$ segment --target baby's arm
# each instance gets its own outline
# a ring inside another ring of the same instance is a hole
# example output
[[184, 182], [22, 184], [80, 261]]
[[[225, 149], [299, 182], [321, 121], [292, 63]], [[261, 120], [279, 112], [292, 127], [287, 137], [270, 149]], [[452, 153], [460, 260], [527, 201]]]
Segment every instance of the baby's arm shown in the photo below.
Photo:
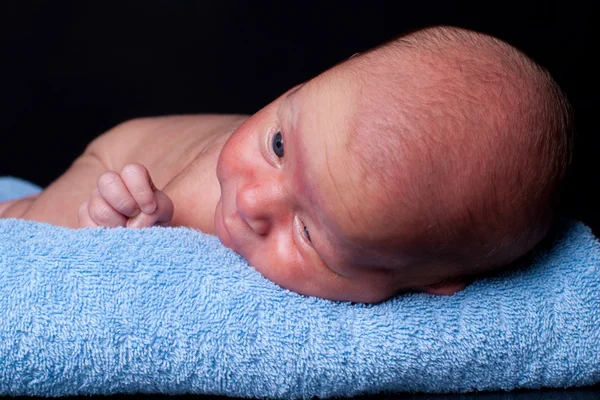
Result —
[[[93, 190], [98, 189], [99, 177], [108, 171], [114, 171], [105, 178], [107, 183], [128, 186], [127, 182], [123, 181], [121, 172], [127, 164], [141, 164], [152, 173], [152, 180], [159, 189], [167, 188], [174, 179], [201, 155], [220, 147], [229, 136], [248, 117], [240, 115], [190, 115], [144, 118], [131, 120], [118, 125], [94, 140], [64, 174], [49, 186], [35, 199], [22, 200], [8, 208], [1, 218], [21, 218], [74, 228], [78, 228], [78, 212], [83, 203], [87, 202], [88, 216], [96, 204], [106, 205], [111, 203], [112, 195], [105, 193], [108, 197], [100, 195], [100, 189], [95, 195]], [[123, 216], [129, 217], [131, 210], [123, 210], [120, 220], [113, 215], [108, 222], [121, 224]], [[82, 226], [93, 226], [89, 220], [82, 220]], [[122, 192], [123, 186], [114, 186], [117, 192]], [[167, 216], [161, 214], [157, 221], [163, 221]], [[145, 227], [149, 224], [147, 220], [141, 222]], [[114, 178], [118, 175], [121, 183]], [[107, 225], [101, 222], [97, 225]]]
[[149, 130], [149, 126], [154, 126], [160, 122], [132, 120], [118, 125], [97, 138], [88, 145], [83, 154], [73, 162], [69, 169], [35, 198], [24, 199], [13, 205], [3, 213], [2, 218], [20, 218], [73, 228], [78, 228], [78, 208], [85, 202], [90, 199], [90, 194], [96, 189], [99, 178], [104, 172], [114, 169], [115, 156], [112, 151], [112, 144], [119, 139], [118, 148], [125, 149], [136, 143], [133, 139], [143, 135]]
[[35, 198], [29, 198], [20, 200], [5, 211], [1, 218], [21, 218], [74, 228], [78, 227], [77, 213], [72, 211], [79, 207], [96, 185], [98, 178], [102, 172], [106, 171], [106, 166], [98, 156], [92, 152], [87, 151], [74, 161], [68, 170]]
[[103, 226], [110, 227], [125, 226], [134, 228], [149, 227], [155, 225], [166, 225], [172, 220], [174, 208], [171, 199], [163, 192], [157, 189], [153, 183], [147, 169], [139, 164], [127, 164], [120, 173], [113, 171], [106, 171], [99, 176], [97, 187], [92, 192], [89, 199], [81, 204], [79, 211], [79, 227], [92, 227]]

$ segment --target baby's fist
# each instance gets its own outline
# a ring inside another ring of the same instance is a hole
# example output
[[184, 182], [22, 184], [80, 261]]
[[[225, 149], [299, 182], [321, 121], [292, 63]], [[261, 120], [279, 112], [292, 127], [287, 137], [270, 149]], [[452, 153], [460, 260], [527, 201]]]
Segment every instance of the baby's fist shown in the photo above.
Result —
[[173, 204], [170, 198], [155, 187], [146, 168], [139, 164], [128, 164], [122, 170], [120, 174], [114, 171], [105, 171], [98, 179], [97, 187], [90, 195], [89, 200], [83, 203], [79, 210], [79, 227], [90, 227], [103, 226], [110, 227], [125, 226], [135, 228], [149, 227], [155, 225], [167, 225], [173, 217]]

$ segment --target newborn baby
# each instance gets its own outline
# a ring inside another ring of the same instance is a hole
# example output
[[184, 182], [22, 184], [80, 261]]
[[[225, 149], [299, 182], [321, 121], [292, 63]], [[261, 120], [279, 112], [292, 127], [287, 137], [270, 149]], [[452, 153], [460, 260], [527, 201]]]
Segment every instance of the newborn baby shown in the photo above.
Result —
[[359, 302], [378, 302], [408, 290], [449, 295], [465, 287], [471, 279], [508, 265], [528, 252], [545, 236], [555, 217], [560, 187], [571, 155], [569, 106], [549, 74], [512, 46], [482, 34], [451, 27], [435, 27], [414, 32], [345, 61], [304, 84], [298, 85], [252, 116], [228, 115], [179, 116], [133, 120], [117, 126], [92, 142], [69, 170], [38, 196], [10, 203], [2, 215], [74, 227], [108, 227], [189, 226], [218, 236], [223, 243], [245, 257], [260, 273], [280, 286], [305, 295]]

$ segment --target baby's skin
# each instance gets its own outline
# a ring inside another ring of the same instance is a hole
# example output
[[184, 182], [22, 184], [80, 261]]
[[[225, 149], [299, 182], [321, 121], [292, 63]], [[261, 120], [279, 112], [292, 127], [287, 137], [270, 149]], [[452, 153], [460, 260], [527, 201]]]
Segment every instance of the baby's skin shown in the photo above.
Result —
[[[190, 226], [214, 235], [214, 210], [220, 195], [219, 183], [216, 176], [217, 159], [224, 144], [234, 131], [249, 116], [237, 115], [183, 115], [134, 119], [118, 125], [92, 141], [66, 172], [37, 196], [9, 202], [1, 217], [5, 218], [18, 217], [73, 228], [104, 226], [148, 227], [153, 225]], [[155, 211], [149, 212], [144, 201], [152, 202], [157, 205]], [[192, 209], [187, 208], [187, 202], [192, 203]], [[148, 213], [142, 212], [143, 207]]]
[[[66, 173], [44, 190], [39, 197], [15, 203], [4, 212], [3, 218], [16, 217], [71, 227], [114, 227], [187, 226], [218, 236], [223, 243], [243, 256], [263, 275], [281, 286], [302, 294], [333, 299], [371, 302], [391, 296], [394, 289], [386, 277], [390, 271], [357, 267], [345, 261], [354, 253], [352, 244], [339, 233], [355, 229], [347, 215], [364, 204], [365, 199], [348, 197], [346, 187], [356, 183], [343, 172], [348, 155], [343, 151], [345, 122], [353, 111], [350, 94], [355, 95], [356, 91], [341, 72], [333, 70], [306, 83], [293, 88], [251, 117], [238, 115], [211, 115], [177, 116], [138, 119], [121, 124], [94, 140]], [[324, 82], [339, 85], [340, 90], [325, 90]], [[331, 175], [339, 177], [335, 183]]]
[[[346, 157], [337, 136], [326, 136], [326, 132], [340, 126], [352, 110], [346, 91], [323, 91], [317, 79], [292, 89], [251, 117], [238, 115], [211, 115], [177, 116], [137, 119], [121, 124], [94, 140], [66, 173], [53, 183], [37, 198], [15, 203], [4, 212], [3, 218], [16, 217], [75, 228], [104, 226], [113, 227], [187, 226], [218, 236], [223, 243], [246, 258], [265, 277], [284, 287], [302, 294], [338, 300], [371, 301], [391, 296], [390, 279], [379, 279], [388, 271], [361, 269], [345, 263], [343, 258], [352, 254], [351, 243], [337, 239], [340, 230], [347, 229], [348, 207], [360, 207], [364, 200], [337, 195], [350, 181], [344, 178], [334, 183], [330, 174], [342, 176]], [[345, 87], [344, 77], [326, 77], [328, 83], [335, 79]], [[304, 119], [300, 121], [297, 107], [302, 107]]]
[[[555, 182], [545, 165], [563, 165], [546, 155], [563, 154], [553, 149], [553, 138], [541, 147], [526, 135], [537, 133], [538, 114], [533, 114], [542, 98], [540, 84], [529, 89], [525, 73], [511, 71], [523, 61], [504, 45], [465, 31], [433, 29], [412, 40], [399, 39], [400, 46], [385, 46], [353, 57], [287, 92], [253, 115], [198, 115], [143, 118], [125, 122], [95, 139], [69, 169], [39, 195], [0, 206], [0, 218], [24, 218], [73, 228], [116, 227], [186, 226], [217, 235], [223, 244], [237, 252], [270, 281], [297, 293], [335, 300], [376, 303], [408, 290], [451, 296], [469, 283], [464, 272], [475, 270], [465, 261], [447, 262], [436, 254], [449, 254], [455, 261], [464, 249], [499, 255], [488, 268], [516, 259], [540, 241], [547, 230], [546, 219], [531, 228], [516, 215], [534, 215], [535, 210], [543, 210]], [[532, 207], [524, 203], [522, 212], [512, 199], [531, 199]], [[543, 156], [532, 153], [537, 147], [544, 150]], [[552, 127], [542, 126], [540, 132], [552, 132]], [[478, 155], [463, 158], [461, 151]]]

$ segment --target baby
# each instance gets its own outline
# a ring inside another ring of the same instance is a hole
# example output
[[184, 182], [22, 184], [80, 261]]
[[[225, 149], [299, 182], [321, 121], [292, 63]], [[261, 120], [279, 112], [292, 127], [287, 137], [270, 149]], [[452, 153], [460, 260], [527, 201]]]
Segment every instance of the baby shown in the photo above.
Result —
[[571, 154], [571, 122], [568, 104], [549, 74], [516, 49], [487, 35], [452, 27], [436, 27], [420, 30], [355, 56], [281, 96], [251, 117], [236, 115], [176, 116], [133, 120], [117, 126], [92, 142], [66, 173], [38, 196], [7, 203], [1, 217], [25, 218], [70, 227], [109, 227], [190, 226], [215, 235], [274, 283], [301, 294], [337, 300], [375, 303], [409, 290], [449, 296], [465, 287], [471, 279], [507, 266], [528, 252], [546, 235], [555, 217], [560, 189]]

